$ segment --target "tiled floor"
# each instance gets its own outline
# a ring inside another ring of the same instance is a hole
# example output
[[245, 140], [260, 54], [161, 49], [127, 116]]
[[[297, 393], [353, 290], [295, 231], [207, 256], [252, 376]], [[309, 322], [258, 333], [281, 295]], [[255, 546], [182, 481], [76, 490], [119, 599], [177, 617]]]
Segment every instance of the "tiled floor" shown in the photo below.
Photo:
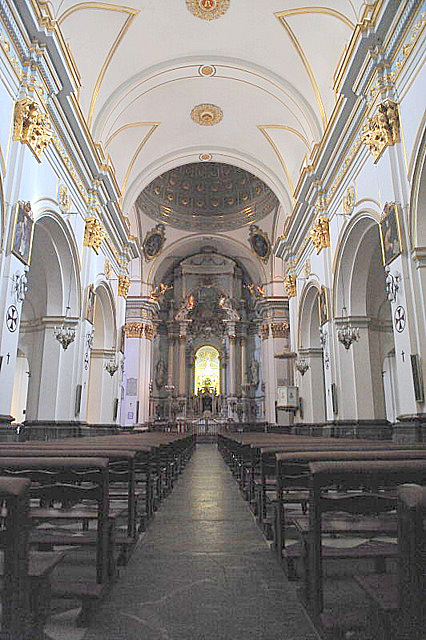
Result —
[[240, 640], [312, 640], [318, 637], [297, 599], [293, 588], [277, 565], [230, 473], [214, 445], [200, 444], [172, 494], [165, 501], [114, 588], [100, 608], [89, 629], [84, 633], [74, 625], [76, 611], [64, 612], [51, 619], [46, 630], [48, 638], [54, 640]]

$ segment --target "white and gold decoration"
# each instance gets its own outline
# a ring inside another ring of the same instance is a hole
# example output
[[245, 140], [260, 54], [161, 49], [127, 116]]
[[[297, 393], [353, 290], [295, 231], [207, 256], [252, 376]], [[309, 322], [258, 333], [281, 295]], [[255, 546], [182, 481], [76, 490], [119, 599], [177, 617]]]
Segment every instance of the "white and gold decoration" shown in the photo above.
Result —
[[230, 0], [186, 0], [186, 4], [188, 9], [195, 17], [209, 21], [217, 19], [224, 15], [229, 8], [230, 4]]

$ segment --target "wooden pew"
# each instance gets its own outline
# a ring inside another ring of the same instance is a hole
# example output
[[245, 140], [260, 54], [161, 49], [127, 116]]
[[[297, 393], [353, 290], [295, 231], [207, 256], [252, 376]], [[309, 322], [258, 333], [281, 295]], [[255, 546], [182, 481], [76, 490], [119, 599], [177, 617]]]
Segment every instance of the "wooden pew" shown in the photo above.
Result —
[[426, 530], [425, 526], [426, 510], [426, 487], [408, 483], [398, 488], [398, 574], [382, 575], [355, 576], [356, 581], [365, 590], [374, 609], [371, 633], [376, 640], [420, 640], [425, 637], [426, 627], [426, 605], [425, 600], [426, 578]]
[[0, 477], [0, 496], [2, 529], [0, 535], [1, 554], [0, 559], [0, 574], [2, 579], [1, 600], [2, 598], [1, 637], [16, 640], [43, 640], [44, 636], [43, 630], [46, 618], [50, 609], [50, 579], [52, 572], [63, 557], [63, 553], [46, 553], [30, 552], [28, 539], [30, 526], [29, 515], [29, 495], [30, 479]]
[[[407, 482], [426, 482], [426, 460], [413, 460], [381, 460], [325, 461], [308, 463], [311, 480], [309, 507], [309, 527], [306, 537], [309, 570], [305, 590], [308, 607], [315, 622], [321, 622], [325, 627], [338, 621], [337, 612], [333, 611], [330, 617], [323, 610], [323, 582], [322, 551], [323, 515], [335, 512], [346, 512], [350, 517], [336, 516], [328, 516], [325, 531], [355, 535], [377, 535], [383, 532], [389, 534], [396, 531], [396, 517], [391, 515], [383, 515], [382, 509], [389, 510], [392, 501], [387, 494], [380, 491], [383, 487], [388, 491], [390, 487], [396, 487]], [[341, 490], [351, 490], [346, 496], [323, 493], [336, 485]]]
[[[98, 522], [95, 534], [96, 544], [95, 579], [84, 582], [69, 581], [60, 583], [55, 581], [52, 586], [52, 593], [59, 596], [80, 598], [82, 603], [82, 611], [79, 624], [87, 624], [93, 606], [106, 592], [115, 576], [114, 555], [114, 523], [109, 514], [108, 460], [102, 458], [14, 457], [2, 457], [0, 461], [0, 474], [11, 477], [24, 476], [31, 480], [30, 495], [39, 502], [39, 506], [31, 506], [29, 516], [33, 524], [54, 521], [70, 522], [78, 520], [83, 521], [94, 518]], [[69, 536], [68, 544], [75, 545], [93, 544], [91, 533], [88, 532], [77, 537]], [[96, 508], [79, 504], [85, 497], [96, 502]], [[66, 508], [55, 508], [52, 501], [56, 503]]]

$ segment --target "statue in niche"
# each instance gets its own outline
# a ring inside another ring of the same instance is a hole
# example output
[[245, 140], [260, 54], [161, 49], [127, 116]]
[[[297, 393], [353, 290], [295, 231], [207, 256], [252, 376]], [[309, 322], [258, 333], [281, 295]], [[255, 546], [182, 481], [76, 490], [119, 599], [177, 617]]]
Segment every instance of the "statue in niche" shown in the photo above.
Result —
[[155, 379], [157, 388], [160, 389], [164, 386], [165, 380], [165, 367], [164, 362], [161, 358], [157, 361], [156, 368], [156, 374]]
[[250, 364], [250, 382], [253, 387], [257, 388], [257, 387], [259, 383], [259, 365], [258, 361], [254, 358], [253, 358]]

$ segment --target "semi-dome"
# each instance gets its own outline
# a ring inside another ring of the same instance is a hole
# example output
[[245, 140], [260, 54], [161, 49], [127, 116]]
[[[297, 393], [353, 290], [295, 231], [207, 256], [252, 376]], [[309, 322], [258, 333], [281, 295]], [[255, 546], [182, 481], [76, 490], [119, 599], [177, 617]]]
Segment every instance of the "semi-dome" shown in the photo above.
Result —
[[140, 194], [136, 203], [139, 211], [159, 222], [163, 222], [180, 229], [191, 230], [230, 230], [260, 220], [274, 210], [278, 205], [278, 200], [269, 187], [259, 178], [247, 171], [229, 164], [214, 162], [201, 162], [183, 165], [172, 169], [162, 174], [151, 182]]

